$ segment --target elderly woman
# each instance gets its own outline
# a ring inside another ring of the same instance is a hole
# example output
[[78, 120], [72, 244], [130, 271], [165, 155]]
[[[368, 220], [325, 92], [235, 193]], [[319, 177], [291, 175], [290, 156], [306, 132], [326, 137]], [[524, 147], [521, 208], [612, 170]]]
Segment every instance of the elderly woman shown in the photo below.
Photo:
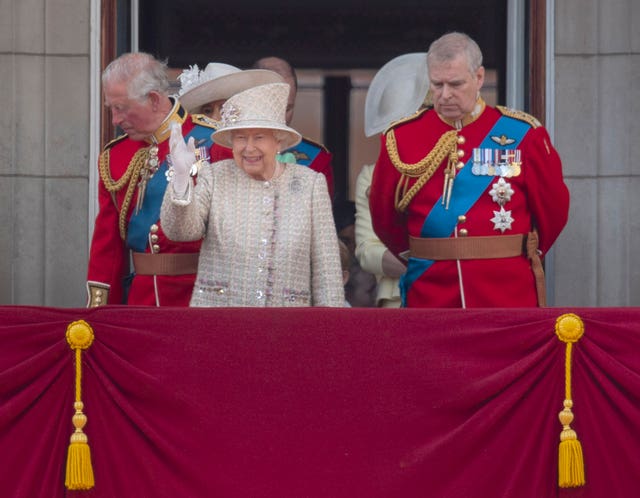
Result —
[[[173, 166], [168, 176], [171, 184], [166, 192], [161, 211], [161, 223], [168, 236], [176, 240], [203, 240], [191, 306], [344, 306], [344, 297], [338, 243], [326, 182], [321, 174], [295, 164], [284, 164], [276, 160], [276, 153], [300, 142], [300, 134], [284, 123], [289, 86], [284, 83], [271, 83], [246, 90], [227, 100], [222, 109], [222, 125], [212, 136], [215, 143], [232, 148], [233, 158], [215, 163], [212, 167], [197, 168], [192, 141], [187, 144], [178, 133], [173, 134], [170, 143]], [[195, 182], [190, 174], [198, 175]]]

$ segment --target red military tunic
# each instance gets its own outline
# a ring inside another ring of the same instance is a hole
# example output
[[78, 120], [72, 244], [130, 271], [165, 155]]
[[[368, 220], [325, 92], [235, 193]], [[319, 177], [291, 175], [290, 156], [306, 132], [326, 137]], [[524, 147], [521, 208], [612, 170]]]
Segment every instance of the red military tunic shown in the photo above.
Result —
[[[395, 124], [384, 134], [380, 153], [374, 172], [370, 194], [370, 206], [374, 230], [385, 245], [397, 255], [409, 249], [408, 237], [437, 238], [500, 236], [526, 234], [536, 227], [539, 234], [539, 250], [545, 255], [567, 222], [569, 203], [569, 192], [563, 180], [561, 162], [546, 130], [533, 118], [525, 113], [486, 106], [479, 98], [477, 115], [465, 117], [457, 134], [457, 147], [462, 168], [457, 170], [450, 197], [449, 210], [443, 207], [442, 200], [445, 184], [445, 170], [450, 156], [435, 164], [433, 174], [416, 193], [402, 214], [395, 209], [396, 189], [402, 175], [394, 164], [387, 148], [395, 139], [396, 163], [411, 164], [426, 162], [426, 156], [444, 143], [444, 134], [456, 129], [432, 109], [424, 110]], [[535, 281], [530, 262], [524, 254], [503, 258], [428, 260], [411, 256], [401, 283], [404, 305], [408, 307], [461, 307], [464, 303], [466, 307], [514, 307], [538, 305]], [[502, 206], [495, 197], [499, 174], [480, 174], [472, 167], [474, 149], [498, 149], [500, 157], [508, 151], [513, 158], [517, 149], [521, 160], [519, 174], [504, 178], [503, 190], [510, 192]], [[510, 132], [496, 133], [499, 125], [520, 130], [521, 138]], [[464, 190], [471, 184], [476, 185], [477, 199]], [[407, 190], [420, 179], [414, 177], [408, 180]], [[463, 201], [467, 196], [473, 199], [465, 206]]]
[[[195, 120], [176, 102], [170, 114], [156, 133], [159, 167], [147, 184], [142, 211], [145, 216], [132, 223], [140, 190], [138, 186], [139, 175], [133, 179], [134, 159], [136, 152], [150, 148], [150, 142], [132, 140], [125, 135], [113, 141], [105, 147], [100, 160], [100, 179], [98, 187], [99, 212], [96, 218], [89, 258], [87, 282], [89, 305], [116, 304], [176, 306], [188, 306], [195, 279], [195, 273], [181, 274], [130, 274], [130, 253], [170, 255], [175, 254], [198, 255], [201, 242], [173, 242], [165, 236], [159, 221], [160, 206], [167, 183], [165, 173], [167, 166], [165, 159], [169, 152], [170, 122], [182, 123], [183, 136], [194, 136], [197, 145], [205, 146], [209, 151], [212, 143], [210, 137], [214, 129], [204, 120]], [[221, 154], [229, 156], [230, 152], [225, 148]]]

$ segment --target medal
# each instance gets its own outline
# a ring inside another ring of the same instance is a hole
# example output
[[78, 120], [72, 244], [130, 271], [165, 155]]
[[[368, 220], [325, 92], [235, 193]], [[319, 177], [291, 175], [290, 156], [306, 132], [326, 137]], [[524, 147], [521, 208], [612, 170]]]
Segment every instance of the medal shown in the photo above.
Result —
[[496, 176], [509, 178], [521, 175], [521, 149], [502, 149], [480, 148], [473, 149], [471, 173], [476, 176]]
[[503, 206], [509, 201], [515, 193], [510, 184], [501, 176], [498, 181], [492, 185], [492, 189], [487, 193], [493, 198], [491, 199], [500, 206], [500, 211], [493, 211], [494, 217], [490, 219], [494, 224], [494, 230], [500, 230], [503, 234], [507, 229], [511, 229], [511, 225], [514, 221], [511, 215], [511, 211], [506, 211]]
[[500, 211], [493, 211], [494, 216], [491, 220], [494, 224], [494, 230], [500, 230], [502, 234], [508, 229], [512, 229], [511, 224], [515, 221], [511, 216], [511, 211], [506, 211], [501, 205]]
[[473, 152], [473, 157], [472, 174], [477, 176], [481, 174], [482, 154], [482, 149], [478, 148], [474, 148], [472, 154]]
[[142, 207], [146, 191], [146, 186], [149, 180], [157, 170], [159, 165], [158, 152], [158, 145], [155, 143], [148, 148], [146, 164], [141, 168], [140, 175], [140, 179], [138, 185], [138, 196], [136, 202], [135, 214], [138, 214]]
[[493, 201], [497, 203], [502, 207], [506, 204], [506, 202], [510, 201], [514, 191], [509, 183], [505, 181], [502, 176], [498, 181], [492, 185], [492, 188], [489, 192], [490, 197], [491, 195]]
[[521, 150], [519, 149], [515, 149], [513, 159], [510, 164], [511, 174], [512, 177], [516, 177], [520, 175], [521, 173]]

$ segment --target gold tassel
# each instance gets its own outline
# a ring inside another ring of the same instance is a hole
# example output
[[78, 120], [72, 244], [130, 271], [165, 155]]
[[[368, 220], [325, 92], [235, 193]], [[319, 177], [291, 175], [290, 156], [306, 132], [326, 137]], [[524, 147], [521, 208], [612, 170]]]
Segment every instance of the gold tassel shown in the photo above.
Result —
[[577, 315], [569, 313], [561, 316], [557, 319], [555, 328], [556, 334], [560, 340], [566, 343], [565, 364], [565, 399], [563, 404], [564, 408], [559, 414], [559, 420], [563, 427], [560, 437], [558, 469], [559, 470], [558, 483], [561, 488], [577, 487], [585, 485], [584, 461], [582, 447], [576, 433], [570, 426], [574, 418], [572, 410], [573, 404], [571, 393], [571, 357], [573, 344], [579, 340], [584, 333], [584, 325], [582, 321]]
[[84, 405], [81, 399], [81, 351], [89, 348], [93, 342], [94, 336], [92, 328], [83, 319], [67, 325], [66, 338], [71, 348], [75, 353], [75, 400], [74, 405], [75, 413], [72, 419], [75, 431], [71, 436], [67, 456], [65, 486], [71, 490], [87, 490], [93, 488], [95, 483], [87, 435], [82, 431], [88, 419], [83, 412]]

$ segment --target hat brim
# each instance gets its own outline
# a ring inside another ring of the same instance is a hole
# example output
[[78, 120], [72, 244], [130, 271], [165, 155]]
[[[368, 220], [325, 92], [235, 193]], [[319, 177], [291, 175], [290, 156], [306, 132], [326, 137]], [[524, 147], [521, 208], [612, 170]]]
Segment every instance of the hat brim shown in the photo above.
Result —
[[232, 132], [236, 130], [249, 129], [268, 129], [276, 131], [283, 132], [284, 137], [281, 142], [281, 150], [283, 151], [292, 147], [300, 142], [302, 138], [301, 134], [295, 130], [285, 125], [274, 124], [273, 121], [250, 120], [237, 123], [220, 129], [214, 132], [211, 136], [213, 142], [228, 148], [232, 148]]
[[365, 135], [369, 137], [381, 133], [393, 122], [410, 115], [417, 111], [423, 103], [429, 88], [429, 81], [426, 57], [426, 52], [405, 54], [397, 57], [386, 63], [375, 75], [370, 84], [365, 101], [364, 123]]
[[250, 69], [225, 75], [203, 83], [179, 96], [179, 101], [189, 113], [197, 112], [204, 105], [208, 103], [220, 100], [225, 100], [240, 92], [256, 86], [271, 83], [280, 83], [285, 81], [279, 74], [269, 70], [257, 69]]

